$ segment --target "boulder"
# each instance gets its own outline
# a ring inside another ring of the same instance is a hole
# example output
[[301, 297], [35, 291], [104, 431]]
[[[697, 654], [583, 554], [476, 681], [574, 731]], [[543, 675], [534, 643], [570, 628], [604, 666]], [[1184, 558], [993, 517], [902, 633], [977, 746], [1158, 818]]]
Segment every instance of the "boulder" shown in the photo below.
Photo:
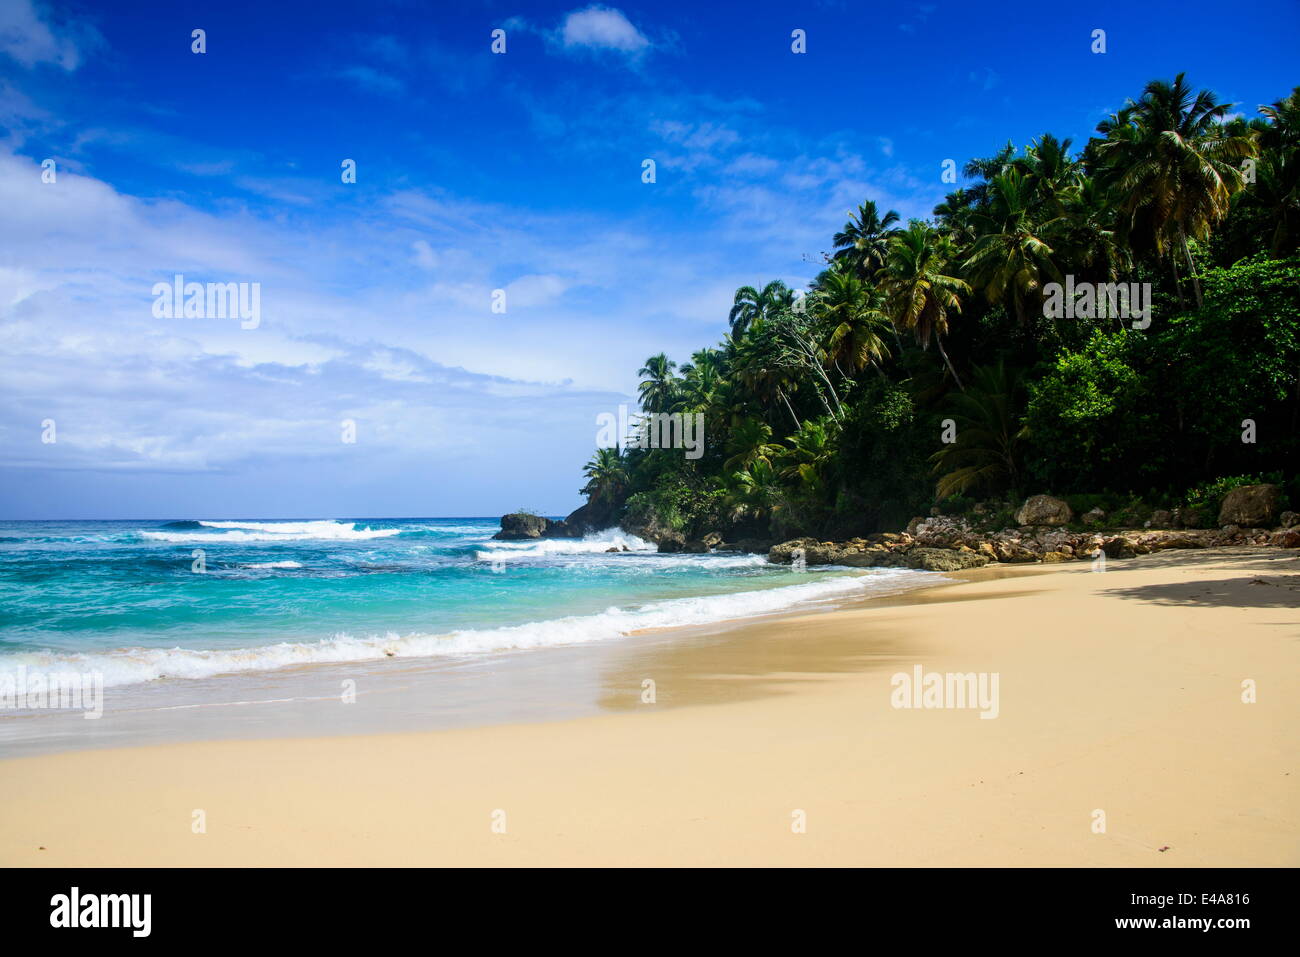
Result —
[[1180, 532], [1167, 532], [1163, 534], [1156, 534], [1143, 537], [1142, 542], [1153, 551], [1172, 549], [1194, 549], [1206, 547], [1206, 542], [1197, 533], [1188, 531]]
[[997, 560], [1002, 563], [1022, 563], [1038, 561], [1039, 556], [1019, 542], [1014, 540], [999, 540], [992, 543], [992, 547]]
[[875, 545], [856, 552], [843, 554], [837, 563], [851, 567], [893, 567], [902, 566], [905, 554], [901, 551], [895, 551], [883, 546]]
[[920, 547], [911, 549], [904, 555], [904, 564], [909, 568], [943, 572], [950, 572], [970, 568], [981, 567], [988, 563], [988, 557], [975, 551]]
[[660, 551], [679, 550], [687, 539], [683, 533], [661, 522], [657, 514], [652, 509], [641, 509], [624, 515], [619, 527], [625, 532], [647, 541], [663, 546], [667, 542], [670, 546], [668, 550], [661, 547]]
[[1084, 525], [1090, 526], [1097, 525], [1105, 521], [1106, 513], [1101, 509], [1095, 507], [1082, 515], [1082, 521]]
[[1279, 517], [1279, 524], [1285, 528], [1291, 528], [1300, 525], [1300, 514], [1289, 510], [1281, 513]]
[[710, 545], [701, 540], [693, 540], [685, 542], [681, 547], [680, 551], [693, 554], [702, 554], [710, 552]]
[[1171, 511], [1161, 509], [1153, 510], [1151, 517], [1146, 524], [1148, 527], [1156, 529], [1167, 529], [1173, 526], [1173, 516]]
[[1016, 522], [1023, 526], [1052, 526], [1065, 525], [1073, 519], [1073, 513], [1068, 504], [1062, 500], [1046, 495], [1036, 495], [1028, 498], [1017, 513]]
[[1224, 497], [1217, 522], [1220, 526], [1235, 525], [1254, 528], [1273, 525], [1280, 506], [1281, 489], [1276, 485], [1270, 484], [1261, 484], [1238, 487], [1232, 490]]
[[793, 559], [793, 554], [796, 549], [802, 550], [804, 560], [808, 563], [808, 553], [809, 549], [819, 544], [814, 538], [799, 538], [776, 544], [771, 546], [768, 552], [768, 561], [777, 564], [790, 564]]
[[1124, 536], [1116, 536], [1105, 540], [1101, 546], [1107, 557], [1111, 559], [1122, 558], [1133, 558], [1138, 552], [1135, 541]]
[[1300, 529], [1290, 528], [1280, 532], [1273, 533], [1270, 538], [1270, 544], [1281, 547], [1292, 548], [1300, 548]]
[[1045, 563], [1057, 563], [1071, 561], [1074, 555], [1059, 551], [1050, 551], [1043, 554], [1042, 561]]

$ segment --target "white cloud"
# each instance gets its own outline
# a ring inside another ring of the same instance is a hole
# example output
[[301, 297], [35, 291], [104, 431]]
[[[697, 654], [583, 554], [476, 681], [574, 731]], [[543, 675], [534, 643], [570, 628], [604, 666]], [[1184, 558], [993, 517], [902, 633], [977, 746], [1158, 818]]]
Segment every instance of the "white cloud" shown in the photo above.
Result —
[[613, 50], [625, 53], [634, 54], [644, 51], [651, 43], [627, 18], [620, 10], [593, 5], [584, 9], [568, 13], [560, 28], [560, 38], [565, 48], [584, 48]]
[[[81, 61], [81, 53], [76, 42], [66, 35], [61, 36], [46, 22], [31, 0], [4, 0], [0, 5], [0, 54], [5, 54], [27, 68], [42, 64], [54, 64], [68, 71], [76, 70]], [[97, 36], [86, 27], [83, 32], [88, 39]]]

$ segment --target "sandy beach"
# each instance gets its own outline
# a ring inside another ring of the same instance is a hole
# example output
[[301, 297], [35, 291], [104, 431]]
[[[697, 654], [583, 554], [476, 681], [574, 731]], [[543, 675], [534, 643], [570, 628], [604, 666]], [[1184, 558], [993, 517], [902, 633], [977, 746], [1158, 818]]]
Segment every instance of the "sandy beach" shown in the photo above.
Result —
[[[1300, 863], [1300, 775], [1295, 744], [1300, 722], [1300, 557], [1294, 550], [1243, 548], [1213, 552], [1167, 552], [1111, 563], [1102, 575], [1088, 565], [996, 567], [969, 572], [957, 583], [824, 613], [776, 618], [644, 643], [631, 638], [600, 677], [600, 714], [580, 719], [437, 731], [308, 738], [194, 742], [44, 755], [0, 761], [0, 865], [508, 865], [1293, 866]], [[922, 672], [996, 675], [996, 718], [969, 707], [895, 708], [893, 677]], [[642, 702], [646, 678], [654, 682], [655, 703]], [[1255, 702], [1242, 701], [1247, 681], [1254, 683]]]

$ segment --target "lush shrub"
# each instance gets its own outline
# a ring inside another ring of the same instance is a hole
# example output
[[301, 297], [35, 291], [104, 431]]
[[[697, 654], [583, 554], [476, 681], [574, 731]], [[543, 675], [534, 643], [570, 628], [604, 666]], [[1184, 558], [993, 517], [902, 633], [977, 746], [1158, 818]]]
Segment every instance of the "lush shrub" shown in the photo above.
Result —
[[1160, 404], [1150, 393], [1142, 371], [1149, 342], [1134, 329], [1115, 332], [1095, 332], [1083, 351], [1061, 353], [1045, 377], [1030, 386], [1026, 420], [1029, 429], [1027, 466], [1041, 487], [1067, 492], [1130, 486], [1161, 475], [1165, 462], [1160, 433]]

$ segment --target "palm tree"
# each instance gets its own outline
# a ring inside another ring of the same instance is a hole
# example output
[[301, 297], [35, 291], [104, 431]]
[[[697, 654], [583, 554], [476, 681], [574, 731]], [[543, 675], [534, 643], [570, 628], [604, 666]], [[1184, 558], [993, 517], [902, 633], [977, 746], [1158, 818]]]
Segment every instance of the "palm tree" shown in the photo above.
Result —
[[850, 271], [836, 268], [825, 272], [819, 277], [818, 288], [813, 297], [814, 310], [827, 327], [826, 350], [832, 362], [847, 368], [849, 372], [856, 372], [890, 355], [880, 333], [892, 327], [882, 310], [883, 296]]
[[733, 306], [729, 314], [729, 321], [733, 338], [738, 338], [758, 320], [772, 315], [777, 309], [790, 304], [793, 300], [793, 292], [780, 280], [774, 280], [765, 285], [761, 290], [751, 286], [745, 286], [738, 289], [735, 294]]
[[781, 458], [783, 465], [781, 472], [783, 478], [796, 482], [806, 492], [816, 496], [822, 491], [825, 472], [834, 455], [835, 446], [833, 440], [836, 428], [833, 420], [815, 421], [810, 420], [803, 423], [802, 427], [789, 438], [790, 447]]
[[674, 411], [712, 413], [715, 408], [724, 377], [724, 361], [721, 353], [717, 350], [705, 348], [692, 354], [692, 362], [681, 365], [682, 378]]
[[1268, 119], [1269, 123], [1261, 123], [1256, 136], [1260, 152], [1253, 185], [1239, 195], [1244, 205], [1264, 211], [1273, 228], [1270, 238], [1270, 251], [1275, 256], [1294, 243], [1295, 237], [1300, 236], [1300, 86], [1287, 97], [1259, 108], [1259, 112]]
[[731, 503], [753, 511], [760, 518], [770, 518], [783, 509], [786, 503], [785, 491], [772, 464], [764, 460], [756, 461], [746, 468], [733, 473], [729, 480]]
[[589, 496], [589, 501], [615, 502], [628, 485], [628, 475], [618, 448], [600, 448], [584, 467], [582, 472], [589, 480], [580, 492]]
[[883, 264], [887, 254], [889, 237], [899, 230], [891, 228], [901, 219], [895, 210], [888, 210], [882, 218], [874, 201], [868, 200], [859, 206], [856, 212], [848, 211], [849, 219], [843, 230], [832, 237], [835, 250], [833, 260], [856, 271], [860, 277], [872, 276]]
[[677, 365], [668, 359], [663, 352], [647, 359], [645, 365], [638, 370], [638, 375], [646, 377], [639, 385], [639, 396], [642, 408], [648, 412], [665, 412], [671, 409], [676, 398], [679, 381], [672, 374]]
[[773, 458], [783, 449], [780, 445], [771, 442], [772, 428], [758, 418], [747, 418], [741, 422], [732, 430], [726, 449], [731, 455], [724, 463], [724, 469], [728, 471], [746, 470], [756, 462], [764, 462], [771, 466]]
[[789, 398], [800, 385], [784, 353], [784, 347], [780, 338], [778, 324], [761, 318], [735, 345], [734, 365], [739, 383], [764, 410], [773, 410], [778, 415], [781, 408], [788, 413], [794, 428], [798, 429], [800, 421]]
[[1014, 167], [994, 177], [989, 184], [989, 200], [986, 209], [976, 212], [973, 225], [979, 235], [963, 264], [974, 285], [982, 289], [988, 301], [995, 305], [1008, 298], [1021, 325], [1027, 320], [1027, 304], [1031, 301], [1041, 302], [1041, 290], [1046, 281], [1060, 279], [1060, 271], [1053, 260], [1053, 248], [1042, 238], [1044, 231], [1064, 222], [1060, 217], [1036, 224], [1033, 214], [1034, 187], [1032, 181]]
[[1019, 379], [1000, 362], [996, 366], [977, 367], [973, 370], [971, 387], [967, 391], [950, 394], [947, 399], [957, 429], [955, 441], [930, 457], [934, 473], [940, 475], [936, 488], [936, 499], [941, 500], [976, 488], [995, 494], [1010, 489], [1015, 494], [1019, 483], [1019, 449], [1027, 435], [1014, 406]]
[[1188, 238], [1207, 239], [1212, 226], [1227, 214], [1231, 197], [1242, 188], [1241, 160], [1255, 155], [1254, 139], [1223, 122], [1232, 104], [1220, 104], [1210, 91], [1194, 92], [1180, 72], [1172, 83], [1157, 80], [1148, 83], [1139, 102], [1131, 102], [1097, 127], [1103, 138], [1094, 143], [1094, 154], [1106, 184], [1112, 189], [1126, 232], [1150, 244], [1162, 259], [1172, 246], [1180, 250], [1192, 281], [1197, 307], [1203, 301]]
[[933, 339], [944, 362], [959, 388], [963, 386], [942, 344], [942, 337], [948, 332], [948, 314], [960, 314], [962, 294], [970, 295], [971, 289], [967, 282], [943, 272], [954, 250], [950, 241], [941, 236], [925, 223], [913, 222], [908, 229], [893, 237], [885, 266], [878, 273], [889, 313], [896, 327], [913, 331], [918, 343], [924, 347]]

